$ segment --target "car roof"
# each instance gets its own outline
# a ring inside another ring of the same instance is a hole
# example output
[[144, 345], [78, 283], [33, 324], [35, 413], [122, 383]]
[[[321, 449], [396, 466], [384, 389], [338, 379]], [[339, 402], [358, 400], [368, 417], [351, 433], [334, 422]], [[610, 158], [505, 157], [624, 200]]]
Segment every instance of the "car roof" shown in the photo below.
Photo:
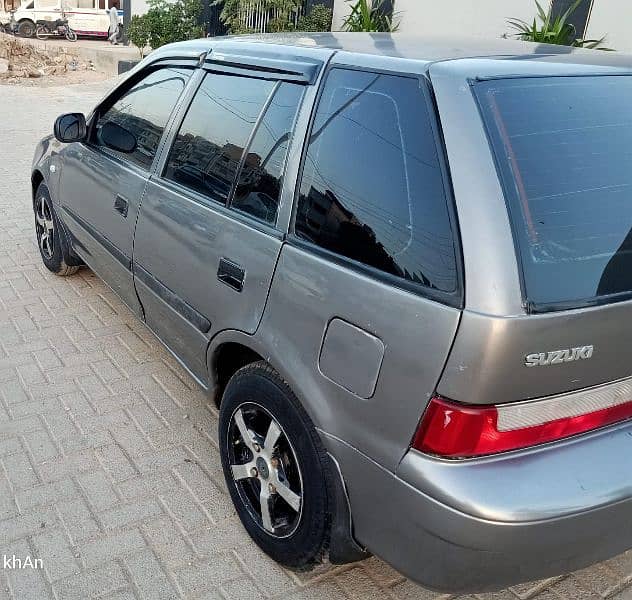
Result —
[[293, 33], [216, 37], [172, 44], [161, 48], [158, 52], [166, 54], [178, 49], [197, 50], [204, 53], [212, 49], [232, 50], [241, 49], [254, 50], [253, 46], [265, 45], [268, 52], [279, 51], [305, 57], [315, 50], [344, 52], [369, 56], [405, 59], [425, 63], [459, 60], [469, 58], [483, 58], [498, 61], [532, 61], [595, 67], [611, 67], [632, 71], [632, 56], [616, 52], [609, 52], [529, 42], [503, 38], [461, 37], [415, 35], [400, 33], [359, 33], [333, 32], [329, 33]]

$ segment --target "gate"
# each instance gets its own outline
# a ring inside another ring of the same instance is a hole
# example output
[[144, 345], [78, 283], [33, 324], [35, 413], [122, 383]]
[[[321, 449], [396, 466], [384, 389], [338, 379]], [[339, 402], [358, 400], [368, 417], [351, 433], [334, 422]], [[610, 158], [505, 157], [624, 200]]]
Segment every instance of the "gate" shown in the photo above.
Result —
[[223, 6], [220, 4], [214, 4], [214, 0], [202, 0], [203, 6], [201, 21], [204, 26], [206, 35], [212, 37], [226, 35], [228, 32], [226, 27], [221, 21], [220, 16]]
[[[250, 0], [243, 3], [243, 13], [242, 20], [244, 27], [248, 28], [257, 33], [265, 33], [269, 22], [278, 16], [274, 10], [269, 10], [265, 8], [265, 3], [261, 0]], [[222, 5], [214, 5], [212, 0], [203, 0], [204, 5], [203, 20], [208, 35], [213, 36], [228, 34], [227, 29], [220, 19], [220, 14], [222, 9]], [[322, 4], [332, 9], [334, 8], [334, 0], [302, 0], [300, 7], [293, 17], [294, 25], [296, 25], [301, 16], [308, 13], [315, 4]]]

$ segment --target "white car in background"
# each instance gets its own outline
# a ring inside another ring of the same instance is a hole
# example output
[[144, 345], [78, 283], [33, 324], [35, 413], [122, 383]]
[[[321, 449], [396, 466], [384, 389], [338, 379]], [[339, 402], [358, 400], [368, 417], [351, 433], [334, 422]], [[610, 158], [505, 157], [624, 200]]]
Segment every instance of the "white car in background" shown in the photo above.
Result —
[[[22, 0], [21, 5], [19, 0], [0, 0], [0, 23], [4, 24], [9, 22], [11, 11], [15, 11], [15, 19], [18, 24], [18, 34], [24, 37], [34, 37], [37, 20], [46, 20], [55, 21], [64, 15], [68, 20], [70, 28], [80, 35], [107, 38], [109, 26], [109, 18], [106, 8], [112, 0]], [[119, 19], [123, 12], [119, 11]]]

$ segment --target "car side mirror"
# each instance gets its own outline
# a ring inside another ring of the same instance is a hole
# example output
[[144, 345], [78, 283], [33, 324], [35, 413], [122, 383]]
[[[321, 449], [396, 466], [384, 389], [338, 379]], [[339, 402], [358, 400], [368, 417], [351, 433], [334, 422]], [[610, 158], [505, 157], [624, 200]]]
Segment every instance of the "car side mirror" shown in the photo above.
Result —
[[137, 147], [137, 141], [136, 136], [124, 128], [112, 121], [107, 121], [98, 128], [98, 138], [100, 143], [116, 151], [124, 153], [131, 153], [135, 151]]
[[57, 140], [64, 143], [68, 143], [81, 141], [85, 139], [87, 131], [86, 121], [85, 116], [81, 113], [68, 113], [62, 115], [57, 118], [54, 124], [54, 135]]

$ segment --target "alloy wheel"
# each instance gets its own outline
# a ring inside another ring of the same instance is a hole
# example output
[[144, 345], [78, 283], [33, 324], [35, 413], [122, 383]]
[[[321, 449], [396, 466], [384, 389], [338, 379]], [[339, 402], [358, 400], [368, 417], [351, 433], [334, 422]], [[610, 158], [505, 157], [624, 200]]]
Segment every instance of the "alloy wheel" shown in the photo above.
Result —
[[264, 408], [256, 403], [248, 402], [240, 405], [231, 416], [227, 438], [229, 459], [232, 476], [242, 501], [255, 522], [270, 535], [279, 538], [288, 537], [295, 531], [300, 523], [303, 505], [303, 478], [294, 448], [282, 428], [273, 416]]
[[42, 195], [38, 199], [36, 207], [36, 231], [38, 243], [42, 254], [48, 259], [52, 259], [54, 251], [54, 233], [55, 233], [53, 217], [48, 198]]

